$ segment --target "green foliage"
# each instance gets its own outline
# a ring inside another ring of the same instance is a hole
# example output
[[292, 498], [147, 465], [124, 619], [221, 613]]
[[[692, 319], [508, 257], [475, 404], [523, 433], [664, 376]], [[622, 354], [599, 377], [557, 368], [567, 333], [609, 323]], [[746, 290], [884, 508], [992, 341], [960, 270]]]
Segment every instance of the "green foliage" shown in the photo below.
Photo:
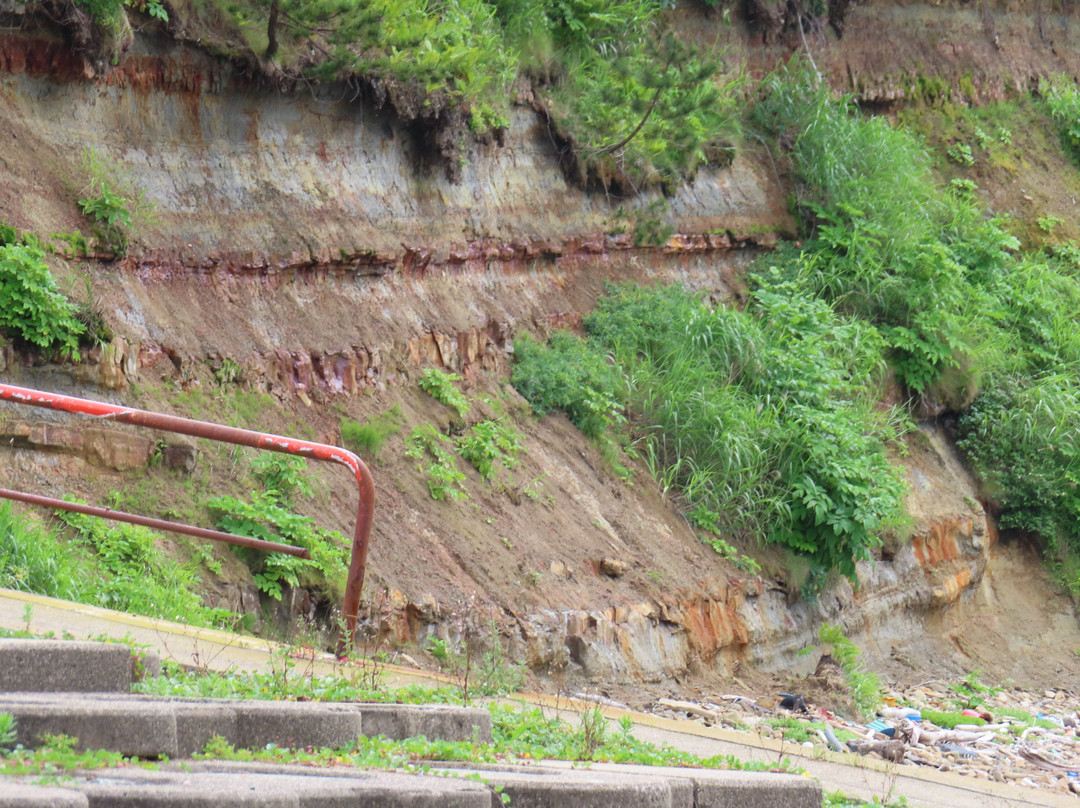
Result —
[[523, 665], [514, 662], [507, 656], [498, 627], [492, 621], [481, 635], [466, 626], [460, 649], [439, 638], [429, 638], [428, 649], [444, 669], [454, 676], [458, 683], [460, 699], [463, 704], [469, 704], [471, 699], [478, 696], [492, 696], [505, 695], [517, 691], [525, 681], [525, 670]]
[[78, 201], [84, 215], [92, 220], [95, 226], [95, 232], [103, 242], [121, 256], [127, 249], [127, 238], [126, 231], [131, 227], [131, 213], [128, 207], [128, 200], [120, 194], [114, 192], [107, 182], [101, 181], [90, 191], [91, 195]]
[[146, 199], [144, 190], [135, 191], [129, 178], [119, 168], [93, 149], [86, 149], [82, 156], [82, 168], [88, 179], [78, 202], [83, 214], [91, 220], [94, 238], [102, 245], [117, 255], [126, 253], [132, 232], [137, 226], [151, 222], [154, 217], [154, 204]]
[[956, 712], [949, 712], [935, 711], [923, 709], [920, 713], [922, 719], [944, 729], [953, 729], [958, 725], [982, 725], [986, 723], [983, 719], [973, 716], [966, 716]]
[[309, 587], [322, 592], [332, 599], [338, 599], [343, 591], [350, 550], [340, 533], [319, 528], [312, 519], [294, 512], [294, 495], [311, 496], [311, 489], [305, 477], [306, 462], [300, 459], [276, 454], [266, 454], [253, 462], [253, 474], [265, 489], [252, 492], [248, 503], [231, 496], [218, 496], [207, 501], [206, 505], [214, 513], [218, 527], [228, 532], [262, 540], [287, 544], [309, 550], [311, 559], [303, 559], [282, 553], [272, 553], [237, 548], [252, 569], [256, 586], [271, 598], [281, 599], [284, 585]]
[[14, 747], [17, 739], [17, 722], [14, 716], [9, 713], [0, 713], [0, 756]]
[[149, 16], [162, 22], [168, 22], [170, 18], [162, 0], [124, 0], [124, 5], [130, 8], [133, 8]]
[[466, 498], [469, 493], [461, 486], [466, 477], [459, 469], [452, 451], [453, 441], [435, 430], [429, 423], [413, 429], [406, 442], [406, 456], [419, 460], [428, 460], [427, 466], [422, 462], [418, 465], [418, 469], [425, 472], [429, 491], [433, 499], [440, 500]]
[[960, 682], [950, 685], [949, 690], [956, 694], [957, 702], [962, 709], [975, 709], [984, 705], [987, 699], [992, 698], [1002, 691], [1003, 687], [987, 685], [981, 682], [979, 676], [979, 671], [975, 670], [966, 675]]
[[169, 16], [162, 0], [75, 0], [75, 5], [85, 11], [96, 24], [108, 28], [114, 28], [121, 23], [125, 7], [134, 9], [162, 22], [168, 22]]
[[464, 417], [469, 410], [469, 404], [467, 399], [455, 385], [462, 380], [459, 375], [434, 368], [427, 368], [422, 373], [418, 385], [426, 392], [441, 403], [457, 411], [459, 417]]
[[722, 69], [717, 54], [697, 50], [655, 31], [667, 6], [657, 0], [463, 0], [434, 3], [423, 0], [315, 0], [228, 0], [225, 6], [237, 28], [232, 34], [287, 74], [325, 81], [361, 79], [408, 120], [419, 119], [436, 128], [435, 145], [445, 160], [463, 161], [466, 132], [483, 133], [506, 126], [522, 72], [528, 77], [536, 102], [547, 108], [578, 164], [581, 180], [637, 186], [689, 177], [700, 164], [728, 161], [738, 129], [738, 79], [715, 80]]
[[[796, 139], [791, 155], [797, 177], [797, 200], [809, 239], [805, 253], [785, 268], [809, 292], [835, 302], [841, 310], [873, 322], [887, 342], [892, 367], [913, 392], [923, 393], [954, 370], [958, 385], [969, 382], [964, 370], [972, 365], [974, 329], [985, 301], [985, 288], [1005, 273], [1020, 242], [1006, 232], [1001, 221], [985, 218], [966, 191], [941, 193], [931, 174], [925, 146], [908, 131], [891, 127], [886, 120], [858, 115], [848, 99], [834, 100], [805, 65], [794, 64], [767, 80], [755, 119], [761, 127], [778, 137]], [[945, 398], [963, 400], [967, 392], [954, 388]]]
[[364, 423], [348, 419], [342, 419], [340, 424], [342, 445], [368, 459], [377, 460], [381, 449], [388, 439], [399, 432], [405, 423], [399, 407], [395, 406]]
[[94, 583], [96, 570], [92, 561], [77, 548], [66, 546], [54, 533], [43, 530], [37, 523], [15, 513], [10, 502], [0, 502], [0, 587], [35, 593], [66, 600], [85, 601]]
[[164, 553], [158, 546], [161, 536], [141, 526], [110, 522], [94, 517], [62, 511], [56, 514], [62, 522], [73, 528], [83, 544], [94, 551], [101, 578], [92, 585], [93, 603], [104, 607], [152, 617], [204, 626], [218, 625], [233, 617], [229, 612], [204, 607], [198, 594], [199, 579], [192, 568], [179, 563]]
[[77, 319], [74, 306], [57, 290], [55, 281], [45, 261], [44, 252], [38, 247], [15, 244], [0, 245], [0, 328], [7, 334], [44, 350], [58, 349], [65, 354], [78, 357], [79, 338], [85, 331], [85, 326]]
[[854, 703], [864, 716], [872, 716], [881, 705], [881, 685], [876, 675], [866, 670], [858, 660], [861, 651], [843, 632], [839, 625], [823, 624], [819, 629], [819, 640], [824, 653], [830, 654], [839, 663], [845, 674]]
[[124, 5], [123, 0], [76, 0], [76, 5], [86, 12], [96, 24], [106, 27], [113, 27], [120, 23]]
[[101, 750], [74, 751], [79, 739], [69, 736], [46, 733], [41, 736], [41, 743], [32, 750], [19, 745], [0, 756], [0, 773], [7, 775], [32, 775], [55, 778], [57, 774], [94, 769], [141, 765], [137, 760], [124, 757], [118, 753]]
[[644, 441], [644, 458], [664, 488], [677, 487], [688, 504], [688, 516], [710, 532], [745, 532], [762, 535], [812, 559], [823, 570], [836, 568], [853, 577], [855, 560], [864, 559], [878, 542], [874, 532], [899, 514], [903, 489], [898, 472], [885, 458], [880, 440], [897, 436], [895, 425], [874, 413], [875, 379], [881, 368], [881, 343], [871, 328], [837, 318], [830, 307], [801, 293], [792, 283], [760, 280], [745, 311], [709, 307], [679, 287], [648, 289], [626, 286], [600, 301], [585, 325], [598, 351], [610, 352], [627, 382], [627, 406]]
[[1066, 74], [1056, 74], [1040, 82], [1040, 91], [1052, 118], [1059, 126], [1062, 139], [1073, 156], [1074, 161], [1080, 160], [1080, 92], [1077, 88], [1074, 78]]
[[643, 45], [612, 58], [610, 54], [595, 51], [573, 68], [572, 80], [553, 96], [555, 119], [571, 134], [584, 171], [596, 175], [606, 186], [614, 181], [632, 187], [645, 183], [674, 183], [692, 177], [699, 166], [721, 161], [739, 131], [738, 96], [739, 78], [726, 80], [721, 88], [715, 79], [723, 68], [718, 56], [698, 53], [670, 33], [658, 41], [653, 36], [643, 38]]
[[63, 541], [57, 533], [45, 530], [35, 523], [14, 514], [10, 503], [0, 503], [0, 586], [195, 625], [214, 626], [230, 621], [234, 616], [227, 612], [203, 606], [197, 593], [199, 580], [191, 569], [172, 560], [156, 546], [157, 535], [144, 528], [123, 524], [110, 524], [96, 518], [67, 512], [57, 512], [61, 521], [75, 529], [76, 541]]
[[1036, 223], [1040, 230], [1049, 235], [1053, 232], [1055, 228], [1065, 223], [1064, 220], [1058, 217], [1052, 216], [1042, 216], [1037, 219]]
[[979, 397], [960, 420], [958, 444], [978, 473], [987, 494], [1002, 503], [1000, 526], [1004, 529], [1016, 529], [1040, 535], [1049, 541], [1052, 551], [1062, 542], [1075, 553], [1080, 553], [1080, 495], [1075, 483], [1080, 480], [1080, 388], [1073, 373], [1049, 373], [1036, 377], [1016, 377]]
[[974, 165], [974, 157], [970, 145], [963, 143], [956, 143], [947, 150], [947, 155], [949, 159], [958, 164], [969, 167]]
[[599, 438], [608, 427], [623, 422], [622, 407], [619, 401], [619, 380], [614, 370], [603, 355], [589, 347], [584, 340], [566, 331], [559, 330], [553, 333], [547, 344], [538, 343], [524, 334], [515, 340], [515, 363], [511, 379], [514, 386], [530, 404], [537, 415], [543, 415], [556, 409], [563, 411], [581, 432], [591, 438]]
[[472, 426], [467, 433], [455, 439], [455, 444], [461, 457], [471, 464], [485, 480], [491, 480], [498, 467], [510, 470], [518, 465], [516, 455], [520, 452], [522, 436], [510, 427], [497, 420], [485, 420]]

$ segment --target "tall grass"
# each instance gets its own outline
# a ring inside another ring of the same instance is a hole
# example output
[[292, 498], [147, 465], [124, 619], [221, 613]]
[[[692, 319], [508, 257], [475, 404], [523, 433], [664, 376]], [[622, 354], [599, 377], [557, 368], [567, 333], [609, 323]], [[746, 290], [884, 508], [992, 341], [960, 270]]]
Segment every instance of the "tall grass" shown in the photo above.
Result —
[[[982, 297], [978, 288], [1004, 273], [1019, 242], [995, 220], [988, 220], [966, 195], [941, 192], [932, 176], [925, 145], [908, 131], [891, 127], [885, 120], [860, 114], [846, 98], [835, 100], [806, 67], [797, 61], [767, 79], [755, 121], [775, 137], [794, 142], [789, 155], [796, 179], [798, 203], [808, 241], [804, 255], [788, 264], [790, 272], [808, 292], [834, 302], [842, 310], [874, 323], [886, 341], [888, 357], [901, 380], [915, 393], [923, 393], [953, 369], [970, 365], [974, 347], [971, 302]], [[951, 390], [949, 397], [964, 398]]]
[[44, 529], [37, 523], [15, 512], [10, 502], [0, 502], [0, 587], [19, 590], [67, 600], [82, 601], [92, 590], [97, 573], [95, 562], [78, 548], [65, 545], [55, 534]]
[[197, 592], [199, 580], [191, 568], [167, 556], [157, 545], [159, 536], [144, 528], [123, 524], [111, 524], [99, 519], [78, 514], [62, 513], [60, 519], [74, 529], [74, 537], [63, 538], [60, 533], [15, 512], [9, 502], [0, 504], [0, 586], [27, 592], [154, 617], [206, 626], [219, 625], [236, 617], [227, 611], [204, 607]]
[[[585, 323], [588, 341], [560, 335], [548, 351], [569, 344], [596, 365], [609, 355], [622, 382], [619, 392], [653, 476], [684, 503], [687, 517], [706, 531], [763, 537], [809, 558], [819, 574], [834, 568], [854, 577], [856, 561], [867, 558], [880, 528], [900, 514], [903, 489], [898, 472], [886, 459], [882, 441], [898, 437], [896, 422], [874, 411], [882, 365], [881, 344], [872, 328], [837, 316], [827, 303], [804, 296], [792, 282], [760, 280], [745, 311], [710, 306], [680, 287], [618, 287], [600, 301]], [[545, 376], [535, 364], [535, 345], [526, 341], [527, 350], [519, 351], [515, 378], [530, 380], [518, 389], [542, 410], [553, 405], [543, 381], [565, 398], [576, 382], [568, 377]]]

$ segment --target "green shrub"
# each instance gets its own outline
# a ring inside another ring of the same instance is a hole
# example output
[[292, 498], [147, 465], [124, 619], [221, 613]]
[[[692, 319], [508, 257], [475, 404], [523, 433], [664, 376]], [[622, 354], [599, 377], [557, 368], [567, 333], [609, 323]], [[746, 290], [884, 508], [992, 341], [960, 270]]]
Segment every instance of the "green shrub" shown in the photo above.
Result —
[[826, 303], [809, 298], [792, 284], [761, 278], [745, 311], [709, 307], [679, 287], [648, 289], [627, 286], [600, 300], [585, 326], [600, 349], [611, 352], [627, 382], [627, 404], [645, 444], [644, 457], [664, 488], [676, 486], [689, 505], [689, 515], [706, 529], [759, 534], [812, 559], [821, 570], [837, 568], [854, 577], [854, 561], [866, 558], [877, 543], [876, 531], [900, 514], [903, 490], [898, 471], [885, 458], [881, 440], [897, 437], [896, 425], [874, 413], [883, 346], [872, 328], [838, 318]]
[[128, 173], [94, 149], [85, 149], [82, 156], [82, 169], [88, 180], [78, 201], [83, 214], [91, 221], [93, 234], [99, 244], [121, 256], [126, 253], [133, 230], [155, 221], [154, 203], [146, 198], [144, 189], [137, 189]]
[[455, 385], [462, 380], [459, 375], [434, 368], [429, 368], [424, 370], [418, 383], [421, 388], [439, 402], [457, 411], [459, 417], [464, 417], [469, 410], [470, 406], [467, 399]]
[[547, 344], [538, 343], [524, 334], [515, 339], [515, 362], [512, 374], [512, 384], [530, 404], [537, 415], [543, 415], [557, 409], [563, 411], [581, 432], [591, 438], [599, 438], [607, 427], [624, 421], [619, 400], [619, 383], [615, 371], [602, 354], [590, 349], [584, 340], [565, 331], [560, 330], [553, 333]]
[[429, 423], [414, 429], [406, 441], [406, 456], [419, 460], [429, 460], [426, 466], [421, 461], [417, 468], [425, 473], [430, 495], [433, 499], [438, 500], [466, 498], [468, 494], [462, 485], [466, 476], [458, 469], [456, 460], [451, 450], [454, 441], [435, 430]]
[[673, 184], [693, 176], [699, 166], [724, 161], [739, 133], [738, 90], [741, 78], [724, 80], [722, 89], [716, 80], [722, 69], [720, 58], [697, 52], [669, 34], [658, 41], [649, 35], [643, 39], [644, 45], [616, 58], [597, 50], [576, 64], [569, 79], [553, 97], [553, 110], [557, 120], [573, 140], [584, 169], [606, 184], [616, 182], [629, 187], [658, 182]]
[[0, 586], [152, 617], [214, 627], [230, 621], [235, 616], [223, 610], [204, 607], [197, 593], [199, 580], [192, 569], [171, 559], [157, 547], [158, 535], [142, 527], [105, 521], [93, 517], [61, 511], [56, 514], [62, 522], [74, 529], [77, 541], [65, 541], [57, 534], [14, 514], [9, 503], [0, 503]]
[[254, 581], [261, 591], [275, 599], [281, 599], [284, 585], [310, 587], [334, 599], [340, 599], [350, 559], [350, 547], [338, 532], [324, 530], [308, 517], [295, 513], [293, 499], [296, 493], [311, 496], [311, 488], [304, 477], [306, 462], [300, 459], [276, 454], [265, 454], [254, 462], [253, 474], [266, 488], [252, 493], [248, 502], [229, 496], [212, 497], [206, 504], [215, 516], [218, 527], [230, 533], [309, 549], [310, 559], [303, 559], [282, 553], [267, 552], [237, 548], [252, 569]]
[[45, 350], [57, 348], [64, 354], [78, 357], [79, 338], [86, 328], [76, 317], [74, 306], [57, 290], [55, 281], [45, 261], [44, 251], [39, 248], [17, 244], [0, 245], [0, 328], [10, 335]]
[[983, 394], [960, 419], [958, 444], [980, 477], [986, 495], [1001, 502], [1000, 526], [1038, 534], [1054, 544], [1062, 540], [1076, 552], [1080, 552], [1080, 498], [1075, 485], [1080, 479], [1080, 458], [1076, 448], [1080, 443], [1080, 386], [1071, 374], [1048, 374], [1038, 378], [1018, 377]]
[[983, 296], [976, 286], [991, 283], [1011, 264], [1009, 253], [1020, 245], [996, 220], [986, 220], [968, 193], [941, 193], [932, 175], [925, 145], [908, 131], [892, 127], [885, 119], [859, 115], [848, 99], [834, 100], [807, 66], [797, 62], [766, 80], [754, 120], [777, 138], [795, 138], [791, 156], [797, 179], [796, 197], [808, 241], [804, 255], [788, 264], [788, 272], [810, 293], [834, 301], [840, 309], [874, 323], [886, 339], [892, 364], [903, 382], [916, 394], [927, 390], [949, 370], [971, 365], [973, 349], [971, 329]]
[[111, 523], [98, 518], [70, 512], [57, 512], [60, 520], [74, 529], [83, 542], [94, 551], [102, 573], [102, 580], [93, 588], [93, 598], [96, 605], [147, 616], [205, 626], [217, 625], [233, 616], [221, 610], [205, 608], [197, 592], [200, 581], [193, 568], [178, 562], [167, 555], [157, 546], [162, 536], [144, 527], [122, 523]]
[[1060, 128], [1062, 139], [1073, 156], [1074, 161], [1080, 160], [1080, 95], [1074, 78], [1066, 74], [1056, 74], [1040, 82], [1040, 90], [1051, 116]]
[[521, 435], [498, 420], [486, 420], [472, 426], [468, 432], [454, 440], [460, 456], [475, 467], [483, 479], [490, 480], [498, 467], [512, 470], [518, 463], [516, 456], [521, 449]]

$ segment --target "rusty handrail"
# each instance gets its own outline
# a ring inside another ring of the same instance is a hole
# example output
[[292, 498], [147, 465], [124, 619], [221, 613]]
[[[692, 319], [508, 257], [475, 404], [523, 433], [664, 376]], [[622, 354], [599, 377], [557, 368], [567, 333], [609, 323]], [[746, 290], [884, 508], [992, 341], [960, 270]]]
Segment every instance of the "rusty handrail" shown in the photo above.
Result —
[[[345, 465], [355, 473], [359, 491], [359, 502], [350, 563], [342, 606], [350, 644], [354, 637], [364, 576], [374, 504], [373, 480], [365, 463], [355, 454], [339, 447], [127, 407], [0, 383], [0, 400], [72, 413], [77, 413], [165, 431]], [[307, 550], [172, 522], [3, 489], [0, 489], [0, 497], [95, 515], [114, 520], [135, 523], [209, 539], [308, 557]], [[338, 650], [345, 646], [343, 637]]]

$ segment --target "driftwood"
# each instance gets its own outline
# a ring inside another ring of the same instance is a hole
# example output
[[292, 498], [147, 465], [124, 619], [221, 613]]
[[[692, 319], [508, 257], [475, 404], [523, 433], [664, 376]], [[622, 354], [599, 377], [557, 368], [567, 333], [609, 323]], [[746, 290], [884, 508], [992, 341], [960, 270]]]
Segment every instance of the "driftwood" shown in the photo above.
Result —
[[571, 697], [576, 700], [590, 702], [603, 706], [627, 710], [631, 709], [628, 705], [597, 694], [591, 694], [583, 692], [578, 692]]
[[696, 704], [689, 702], [661, 698], [657, 700], [657, 704], [672, 709], [677, 710], [701, 717], [712, 722], [720, 722], [720, 715], [716, 712], [704, 708]]
[[1028, 762], [1042, 769], [1055, 772], [1062, 772], [1066, 773], [1080, 770], [1080, 763], [1074, 763], [1071, 765], [1065, 765], [1052, 761], [1029, 749], [1024, 748], [1019, 751], [1019, 756]]
[[721, 695], [722, 699], [731, 701], [737, 706], [749, 708], [767, 714], [772, 714], [773, 711], [759, 705], [752, 699], [739, 695]]
[[944, 743], [971, 743], [988, 742], [993, 740], [994, 734], [989, 732], [967, 732], [952, 730], [930, 730], [921, 727], [915, 722], [906, 719], [901, 721], [896, 729], [896, 735], [911, 744], [937, 745]]
[[905, 743], [899, 740], [877, 741], [848, 741], [848, 747], [859, 754], [864, 755], [874, 752], [886, 760], [898, 763], [903, 762], [906, 749]]

